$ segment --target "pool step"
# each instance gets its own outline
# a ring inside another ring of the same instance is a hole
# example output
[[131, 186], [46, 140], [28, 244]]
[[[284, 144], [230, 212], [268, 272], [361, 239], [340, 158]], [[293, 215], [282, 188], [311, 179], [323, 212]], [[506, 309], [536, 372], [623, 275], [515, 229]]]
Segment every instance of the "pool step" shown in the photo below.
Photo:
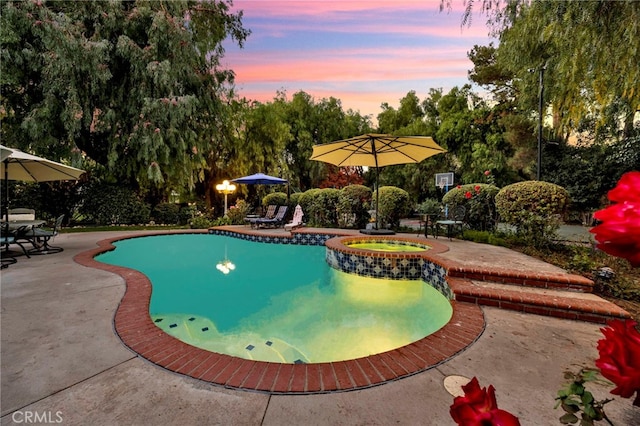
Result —
[[615, 318], [631, 318], [630, 314], [616, 305], [591, 293], [568, 290], [563, 290], [553, 287], [529, 287], [524, 285], [478, 280], [456, 277], [449, 277], [448, 281], [455, 294], [456, 300], [481, 305], [490, 306], [527, 313], [598, 323], [604, 323]]
[[522, 273], [517, 271], [503, 270], [493, 270], [473, 269], [458, 267], [448, 268], [448, 276], [453, 277], [464, 278], [470, 280], [508, 284], [514, 286], [530, 287], [534, 288], [564, 290], [576, 292], [588, 293], [592, 293], [594, 282], [585, 277], [566, 273], [536, 273], [530, 272]]
[[299, 350], [293, 346], [282, 340], [277, 338], [272, 338], [260, 343], [254, 344], [248, 344], [245, 348], [246, 354], [249, 359], [283, 363], [310, 363], [309, 359]]

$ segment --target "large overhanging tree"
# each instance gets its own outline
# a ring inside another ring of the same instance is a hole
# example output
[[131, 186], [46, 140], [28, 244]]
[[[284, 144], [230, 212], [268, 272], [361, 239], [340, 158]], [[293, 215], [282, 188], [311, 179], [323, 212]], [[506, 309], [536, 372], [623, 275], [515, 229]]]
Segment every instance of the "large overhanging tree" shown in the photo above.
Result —
[[4, 143], [62, 159], [79, 150], [104, 167], [119, 181], [137, 185], [164, 182], [179, 185], [187, 184], [198, 168], [206, 164], [205, 158], [215, 137], [216, 117], [220, 116], [232, 91], [233, 73], [220, 67], [224, 38], [231, 37], [241, 45], [249, 34], [241, 25], [242, 13], [230, 12], [231, 1], [198, 0], [188, 1], [2, 1], [0, 40], [2, 44], [1, 79], [2, 135]]
[[501, 38], [497, 52], [498, 64], [505, 70], [512, 72], [516, 82], [521, 85], [522, 104], [535, 105], [538, 98], [538, 74], [528, 72], [545, 67], [545, 96], [554, 105], [557, 121], [565, 125], [565, 132], [577, 128], [583, 119], [588, 118], [596, 121], [599, 125], [609, 127], [622, 118], [626, 135], [630, 132], [634, 113], [640, 108], [640, 90], [638, 84], [640, 80], [640, 50], [637, 45], [640, 38], [640, 2], [633, 0], [593, 0], [589, 1], [573, 0], [442, 0], [443, 7], [459, 2], [467, 6], [463, 24], [470, 19], [474, 11], [486, 12], [493, 33]]

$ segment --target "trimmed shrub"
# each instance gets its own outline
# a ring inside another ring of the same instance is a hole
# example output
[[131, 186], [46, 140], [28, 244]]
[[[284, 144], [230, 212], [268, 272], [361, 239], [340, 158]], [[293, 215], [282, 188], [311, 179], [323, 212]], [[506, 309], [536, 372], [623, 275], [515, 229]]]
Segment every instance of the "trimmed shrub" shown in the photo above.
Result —
[[371, 205], [372, 193], [371, 189], [362, 185], [350, 185], [343, 188], [340, 192], [337, 206], [338, 222], [338, 226], [342, 228], [364, 228], [369, 221], [370, 216], [368, 211]]
[[[408, 216], [413, 211], [408, 192], [400, 188], [392, 186], [379, 187], [379, 192], [380, 200], [378, 204], [378, 210], [377, 214], [379, 215], [378, 222], [380, 227], [389, 227], [393, 229], [398, 229], [400, 225], [400, 219]], [[374, 191], [373, 196], [373, 205], [376, 206], [376, 195]]]
[[171, 203], [160, 203], [154, 207], [152, 214], [153, 220], [158, 224], [175, 224], [179, 223], [180, 217], [179, 212], [180, 208], [177, 204]]
[[239, 199], [234, 206], [232, 206], [228, 209], [227, 216], [229, 220], [232, 225], [239, 225], [244, 224], [244, 219], [249, 212], [251, 207], [244, 199]]
[[310, 207], [311, 224], [312, 222], [314, 226], [327, 227], [338, 227], [338, 216], [337, 209], [340, 196], [341, 190], [332, 188], [326, 188], [316, 192]]
[[486, 230], [491, 231], [495, 229], [496, 221], [496, 213], [495, 198], [500, 189], [494, 185], [479, 183], [462, 185], [451, 190], [444, 195], [442, 202], [452, 208], [458, 205], [465, 207], [465, 220], [470, 229], [477, 230]]
[[120, 224], [145, 224], [149, 222], [150, 216], [150, 207], [138, 198], [137, 194], [131, 189], [109, 184], [94, 182], [83, 187], [82, 192], [83, 202], [79, 208], [80, 213], [86, 216], [97, 224], [105, 225]]
[[298, 199], [298, 204], [300, 204], [305, 216], [305, 222], [311, 225], [314, 223], [312, 205], [316, 195], [322, 190], [317, 188], [313, 188], [315, 189], [310, 189], [302, 193], [301, 194]]
[[276, 192], [265, 195], [262, 200], [262, 206], [266, 208], [270, 205], [276, 205], [278, 206], [287, 205], [287, 194], [282, 192]]
[[552, 183], [536, 181], [525, 181], [506, 186], [499, 191], [495, 198], [497, 211], [503, 221], [516, 227], [516, 233], [523, 237], [529, 243], [537, 247], [545, 245], [554, 237], [559, 227], [562, 217], [566, 212], [570, 200], [568, 192], [562, 187]]

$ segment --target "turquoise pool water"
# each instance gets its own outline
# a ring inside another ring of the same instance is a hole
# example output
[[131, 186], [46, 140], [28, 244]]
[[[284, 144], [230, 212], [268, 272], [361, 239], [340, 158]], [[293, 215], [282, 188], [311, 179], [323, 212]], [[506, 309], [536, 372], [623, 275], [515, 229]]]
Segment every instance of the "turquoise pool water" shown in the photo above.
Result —
[[401, 347], [435, 332], [448, 322], [452, 314], [451, 304], [441, 293], [420, 280], [404, 281], [367, 278], [336, 271], [325, 264], [325, 247], [251, 242], [236, 238], [203, 234], [184, 234], [133, 238], [114, 243], [116, 249], [97, 256], [96, 260], [141, 271], [151, 280], [153, 288], [150, 306], [150, 315], [158, 327], [189, 344], [209, 350], [249, 359], [286, 363], [305, 362], [325, 362], [352, 359]]

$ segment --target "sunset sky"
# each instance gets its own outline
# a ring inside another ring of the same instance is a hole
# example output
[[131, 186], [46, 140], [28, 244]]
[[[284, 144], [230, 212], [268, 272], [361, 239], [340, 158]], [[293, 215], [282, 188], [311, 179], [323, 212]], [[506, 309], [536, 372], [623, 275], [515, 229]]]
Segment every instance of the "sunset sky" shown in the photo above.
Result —
[[475, 44], [486, 45], [493, 40], [488, 35], [485, 16], [474, 14], [472, 27], [460, 27], [464, 0], [454, 0], [452, 11], [439, 11], [440, 0], [358, 0], [354, 1], [264, 0], [234, 0], [234, 9], [244, 10], [243, 25], [252, 31], [242, 50], [227, 43], [223, 65], [235, 71], [237, 88], [241, 97], [264, 102], [272, 100], [278, 90], [285, 90], [289, 98], [297, 91], [302, 90], [313, 96], [316, 101], [332, 96], [341, 100], [344, 111], [351, 109], [374, 118], [382, 111], [380, 106], [384, 101], [396, 109], [400, 100], [411, 90], [415, 90], [418, 97], [423, 100], [430, 88], [441, 88], [445, 90], [468, 83], [467, 71], [473, 67], [466, 54]]

